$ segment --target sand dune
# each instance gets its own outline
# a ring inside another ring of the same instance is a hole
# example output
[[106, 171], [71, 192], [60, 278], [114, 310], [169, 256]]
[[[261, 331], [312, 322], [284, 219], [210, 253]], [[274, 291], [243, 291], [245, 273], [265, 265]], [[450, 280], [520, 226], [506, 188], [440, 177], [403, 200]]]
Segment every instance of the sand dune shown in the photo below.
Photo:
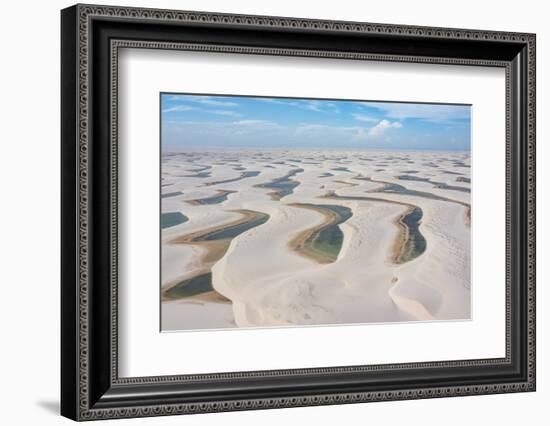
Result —
[[[168, 156], [163, 164], [163, 191], [174, 195], [162, 198], [162, 212], [181, 212], [188, 221], [162, 230], [162, 291], [191, 278], [211, 271], [211, 289], [201, 293], [200, 284], [187, 290], [193, 295], [162, 300], [162, 329], [167, 330], [334, 324], [404, 321], [470, 319], [470, 178], [469, 157], [463, 153], [356, 151], [242, 151], [237, 152], [223, 151]], [[197, 241], [207, 232], [217, 232], [251, 219], [244, 210], [269, 219], [228, 239], [219, 238], [212, 241]], [[339, 212], [349, 212], [349, 217], [337, 224]]]

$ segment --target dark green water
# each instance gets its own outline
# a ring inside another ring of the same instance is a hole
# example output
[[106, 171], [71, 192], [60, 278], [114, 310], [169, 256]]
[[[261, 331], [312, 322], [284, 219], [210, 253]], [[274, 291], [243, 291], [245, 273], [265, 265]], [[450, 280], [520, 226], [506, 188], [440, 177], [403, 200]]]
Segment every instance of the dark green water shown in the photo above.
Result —
[[465, 163], [461, 161], [454, 161], [455, 166], [460, 167], [466, 168], [470, 168], [470, 165], [468, 165]]
[[304, 249], [310, 252], [314, 255], [319, 256], [331, 262], [336, 260], [341, 250], [344, 236], [342, 231], [339, 226], [353, 216], [352, 210], [346, 207], [337, 205], [322, 205], [304, 204], [316, 208], [328, 210], [336, 215], [336, 221], [328, 225], [324, 226], [310, 236], [304, 243]]
[[200, 166], [193, 169], [191, 169], [187, 170], [193, 174], [187, 175], [183, 175], [183, 178], [184, 177], [206, 178], [211, 176], [211, 171], [205, 171], [212, 168], [212, 166], [207, 166], [197, 165]]
[[[394, 183], [389, 183], [379, 182], [384, 184], [382, 188], [371, 190], [366, 192], [377, 193], [382, 193], [399, 194], [415, 196], [436, 200], [455, 202], [447, 198], [436, 195], [429, 192], [421, 191], [410, 189], [398, 184]], [[375, 182], [377, 182], [368, 178], [362, 178], [358, 177], [354, 179], [365, 180], [369, 180]], [[418, 178], [411, 176], [408, 178], [414, 178], [409, 180], [421, 180], [425, 178]], [[463, 204], [458, 202], [456, 203]]]
[[[164, 292], [164, 297], [171, 299], [176, 299], [193, 296], [214, 290], [212, 283], [212, 274], [210, 270], [209, 272], [199, 275], [183, 281], [177, 284], [168, 290]], [[230, 240], [234, 238], [248, 230], [267, 222], [270, 216], [264, 213], [254, 212], [258, 215], [254, 220], [236, 225], [220, 230], [211, 232], [197, 238], [193, 239], [193, 242], [221, 240]]]
[[283, 197], [293, 193], [294, 188], [298, 186], [300, 182], [290, 179], [295, 175], [304, 171], [302, 168], [298, 168], [291, 171], [284, 176], [273, 180], [273, 181], [261, 184], [255, 185], [257, 187], [271, 189], [275, 190], [277, 199], [282, 199]]
[[180, 195], [184, 194], [180, 191], [175, 192], [163, 193], [161, 196], [161, 198], [167, 198]]
[[183, 177], [203, 178], [207, 178], [211, 176], [211, 172], [200, 172], [190, 175], [184, 175]]
[[163, 229], [175, 226], [186, 222], [188, 219], [186, 216], [179, 212], [170, 212], [166, 213], [162, 213], [161, 216], [161, 229]]
[[209, 272], [204, 274], [182, 281], [164, 292], [164, 297], [171, 299], [176, 299], [193, 296], [208, 292], [214, 290], [212, 284], [212, 273]]
[[209, 182], [204, 185], [210, 186], [220, 184], [233, 182], [247, 178], [252, 177], [258, 176], [260, 173], [259, 171], [246, 171], [248, 172], [244, 172], [238, 177], [220, 181], [210, 182]]
[[242, 223], [227, 227], [220, 230], [214, 231], [199, 237], [192, 241], [209, 241], [227, 239], [232, 239], [243, 233], [248, 230], [267, 222], [270, 216], [268, 214], [256, 212], [257, 216], [254, 220], [247, 222]]
[[411, 212], [404, 216], [402, 221], [408, 229], [409, 233], [409, 236], [405, 244], [404, 251], [397, 260], [397, 263], [404, 263], [414, 259], [424, 253], [427, 245], [426, 241], [419, 228], [423, 214], [422, 210], [418, 207], [415, 207]]
[[470, 190], [470, 188], [452, 185], [449, 185], [445, 183], [437, 183], [433, 182], [435, 183], [435, 187], [442, 189], [444, 189], [462, 192], [468, 193], [472, 192]]
[[211, 196], [200, 199], [190, 200], [194, 203], [201, 205], [206, 205], [219, 204], [227, 200], [228, 199], [228, 195], [233, 193], [236, 191], [225, 191], [215, 195]]
[[194, 169], [190, 169], [187, 171], [191, 172], [196, 173], [207, 170], [212, 168], [212, 166], [198, 166], [200, 167]]
[[430, 179], [421, 177], [405, 175], [401, 175], [396, 177], [400, 180], [413, 181], [420, 181], [427, 182], [433, 184], [435, 188], [450, 190], [470, 193], [470, 189], [465, 187], [450, 185], [446, 183], [433, 181]]
[[[422, 209], [415, 206], [412, 211], [405, 215], [402, 221], [408, 229], [408, 237], [405, 243], [405, 248], [403, 252], [397, 260], [397, 263], [404, 263], [413, 259], [421, 255], [425, 250], [427, 245], [426, 241], [419, 228], [423, 214]], [[341, 196], [334, 193], [328, 197], [331, 198], [346, 200], [369, 201], [393, 203], [394, 202], [372, 197], [350, 196]]]
[[430, 182], [430, 179], [416, 176], [402, 175], [396, 177], [400, 180], [413, 181], [419, 181]]

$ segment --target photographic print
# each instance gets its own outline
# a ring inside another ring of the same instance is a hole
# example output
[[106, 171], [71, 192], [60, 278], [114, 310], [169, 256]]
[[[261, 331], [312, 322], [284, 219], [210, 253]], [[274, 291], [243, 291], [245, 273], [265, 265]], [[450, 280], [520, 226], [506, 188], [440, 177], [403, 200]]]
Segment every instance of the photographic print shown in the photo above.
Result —
[[160, 147], [161, 331], [357, 324], [447, 320], [467, 320], [471, 318], [471, 105], [167, 93], [160, 93]]

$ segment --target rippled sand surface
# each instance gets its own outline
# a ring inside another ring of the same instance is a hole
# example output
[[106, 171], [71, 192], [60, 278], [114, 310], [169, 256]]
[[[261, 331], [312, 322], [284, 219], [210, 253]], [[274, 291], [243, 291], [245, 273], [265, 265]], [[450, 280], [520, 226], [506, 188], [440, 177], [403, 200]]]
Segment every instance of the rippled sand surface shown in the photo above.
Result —
[[469, 319], [471, 314], [470, 297], [470, 156], [461, 152], [443, 152], [259, 150], [162, 153], [162, 213], [166, 219], [161, 233], [162, 256], [161, 287], [161, 321], [163, 330], [183, 330], [411, 321]]

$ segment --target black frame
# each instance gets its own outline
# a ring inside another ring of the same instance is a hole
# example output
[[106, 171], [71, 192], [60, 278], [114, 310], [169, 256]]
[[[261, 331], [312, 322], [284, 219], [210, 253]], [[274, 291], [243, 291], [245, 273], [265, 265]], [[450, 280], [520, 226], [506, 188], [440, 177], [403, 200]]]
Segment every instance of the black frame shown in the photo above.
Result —
[[[84, 5], [76, 5], [61, 11], [62, 184], [61, 383], [61, 415], [77, 420], [284, 407], [526, 391], [535, 391], [535, 35], [531, 34], [298, 19]], [[506, 216], [507, 346], [506, 358], [422, 363], [334, 367], [315, 369], [210, 374], [206, 375], [119, 378], [117, 364], [117, 208], [117, 163], [116, 138], [118, 49], [126, 47], [209, 51], [325, 57], [353, 60], [374, 60], [492, 66], [506, 68], [507, 112]]]

